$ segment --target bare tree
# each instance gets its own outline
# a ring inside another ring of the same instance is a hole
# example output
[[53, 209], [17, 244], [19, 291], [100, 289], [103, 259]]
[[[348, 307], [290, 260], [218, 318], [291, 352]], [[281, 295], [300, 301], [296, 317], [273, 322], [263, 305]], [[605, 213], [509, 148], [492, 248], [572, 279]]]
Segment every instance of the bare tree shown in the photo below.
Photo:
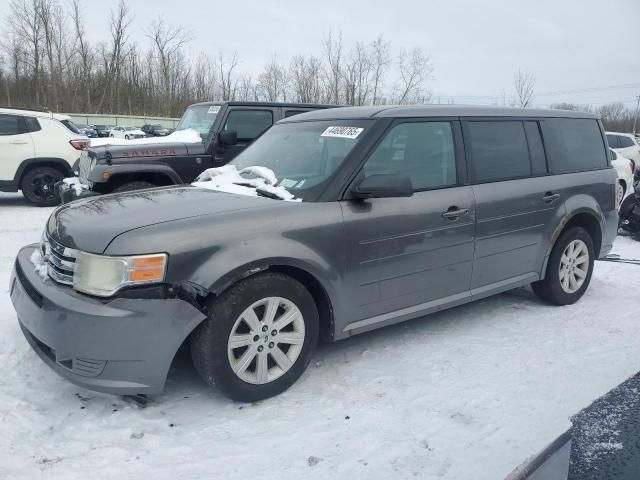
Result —
[[151, 21], [151, 27], [150, 31], [147, 35], [152, 41], [154, 49], [154, 57], [158, 63], [160, 82], [159, 86], [161, 91], [164, 105], [164, 111], [172, 111], [175, 106], [175, 102], [178, 92], [177, 90], [180, 79], [179, 74], [183, 67], [183, 62], [182, 49], [192, 38], [192, 34], [181, 27], [168, 25], [161, 16]]
[[128, 38], [128, 29], [131, 23], [132, 19], [129, 14], [129, 10], [125, 1], [121, 0], [116, 10], [111, 12], [110, 30], [111, 40], [110, 47], [102, 49], [103, 62], [105, 69], [105, 82], [103, 91], [97, 107], [96, 113], [100, 113], [103, 108], [107, 95], [111, 95], [112, 110], [113, 108], [113, 99], [118, 97], [119, 76]]
[[382, 35], [379, 35], [371, 44], [371, 53], [370, 55], [373, 80], [372, 95], [372, 104], [376, 105], [382, 103], [380, 97], [380, 92], [383, 86], [384, 76], [388, 67], [391, 62], [390, 47], [390, 43], [384, 40]]
[[281, 100], [286, 101], [287, 96], [286, 92], [288, 80], [286, 71], [278, 62], [275, 55], [264, 68], [258, 79], [258, 86], [262, 98], [270, 102]]
[[335, 40], [331, 31], [324, 40], [323, 47], [326, 64], [326, 99], [328, 103], [339, 104], [341, 100], [340, 95], [340, 86], [342, 75], [342, 34], [341, 32]]
[[71, 16], [75, 37], [74, 50], [79, 59], [83, 87], [85, 98], [85, 111], [91, 111], [91, 91], [92, 69], [94, 58], [94, 53], [87, 40], [84, 25], [84, 21], [80, 7], [79, 0], [71, 0], [70, 9], [71, 7]]
[[342, 70], [342, 74], [344, 86], [344, 98], [346, 104], [359, 106], [368, 102], [371, 86], [372, 61], [369, 57], [369, 53], [362, 42], [357, 42], [349, 55]]
[[320, 60], [316, 57], [312, 56], [306, 57], [302, 55], [297, 55], [292, 58], [289, 69], [291, 87], [293, 96], [299, 101], [305, 103], [321, 102], [321, 80], [322, 66]]
[[399, 52], [397, 63], [399, 71], [400, 77], [396, 88], [397, 92], [395, 102], [399, 104], [404, 104], [417, 103], [423, 94], [422, 88], [424, 83], [429, 77], [433, 70], [429, 56], [425, 54], [421, 48], [417, 47], [412, 49], [409, 53], [403, 50]]
[[35, 104], [40, 107], [40, 101], [41, 87], [40, 83], [41, 71], [41, 57], [42, 27], [39, 12], [39, 4], [40, 0], [12, 0], [11, 7], [11, 16], [7, 18], [8, 27], [25, 47], [24, 49], [25, 55], [23, 59], [28, 62], [31, 68], [31, 80]]
[[219, 75], [218, 79], [221, 90], [221, 99], [226, 101], [235, 99], [238, 80], [234, 72], [239, 62], [237, 51], [227, 58], [220, 50], [218, 57], [216, 66]]
[[516, 101], [518, 106], [523, 108], [531, 106], [531, 104], [534, 98], [535, 83], [535, 77], [529, 72], [519, 70], [514, 79], [514, 86], [516, 93]]

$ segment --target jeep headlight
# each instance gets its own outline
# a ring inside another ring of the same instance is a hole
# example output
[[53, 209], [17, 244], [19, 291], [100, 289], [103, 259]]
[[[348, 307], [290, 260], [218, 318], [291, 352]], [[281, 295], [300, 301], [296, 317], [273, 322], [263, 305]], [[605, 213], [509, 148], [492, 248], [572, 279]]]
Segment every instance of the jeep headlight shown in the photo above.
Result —
[[111, 256], [97, 255], [78, 251], [75, 264], [73, 286], [77, 291], [97, 296], [107, 297], [112, 295], [125, 286], [158, 283], [164, 281], [167, 261], [167, 254], [158, 254], [131, 256]]

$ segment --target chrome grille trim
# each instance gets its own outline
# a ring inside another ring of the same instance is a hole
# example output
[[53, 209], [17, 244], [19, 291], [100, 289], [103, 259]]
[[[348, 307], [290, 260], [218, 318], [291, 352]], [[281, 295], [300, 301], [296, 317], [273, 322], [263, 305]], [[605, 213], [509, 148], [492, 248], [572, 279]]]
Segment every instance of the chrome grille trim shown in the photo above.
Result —
[[73, 278], [75, 267], [75, 261], [79, 251], [75, 249], [68, 248], [58, 242], [48, 235], [45, 235], [44, 242], [44, 249], [45, 259], [47, 263], [47, 271], [50, 278], [59, 283], [69, 285], [73, 285]]

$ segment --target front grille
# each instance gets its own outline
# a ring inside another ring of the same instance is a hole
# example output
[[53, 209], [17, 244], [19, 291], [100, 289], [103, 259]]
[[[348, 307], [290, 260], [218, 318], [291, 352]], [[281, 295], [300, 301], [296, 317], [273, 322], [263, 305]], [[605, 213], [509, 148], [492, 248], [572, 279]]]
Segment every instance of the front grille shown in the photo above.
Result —
[[92, 158], [87, 151], [83, 151], [80, 157], [79, 162], [79, 166], [78, 173], [79, 179], [82, 184], [88, 185], [88, 178], [91, 171], [95, 166], [96, 162], [95, 158]]
[[78, 252], [78, 250], [65, 247], [51, 237], [46, 235], [44, 242], [44, 252], [47, 265], [48, 274], [50, 278], [59, 283], [67, 285], [73, 285], [73, 278], [75, 267], [75, 263]]

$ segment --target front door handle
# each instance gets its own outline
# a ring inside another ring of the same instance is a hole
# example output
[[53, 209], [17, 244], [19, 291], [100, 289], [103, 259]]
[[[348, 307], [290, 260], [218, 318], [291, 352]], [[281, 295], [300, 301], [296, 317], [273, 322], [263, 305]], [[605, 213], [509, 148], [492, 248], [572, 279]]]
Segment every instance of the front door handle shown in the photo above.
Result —
[[456, 220], [461, 216], [466, 215], [469, 213], [469, 209], [465, 208], [461, 209], [457, 207], [453, 206], [454, 207], [451, 207], [446, 211], [442, 213], [442, 217], [443, 217], [450, 220]]
[[542, 199], [545, 203], [552, 203], [556, 200], [560, 198], [560, 194], [551, 192], [546, 192]]
[[10, 143], [14, 145], [23, 145], [29, 143], [26, 141], [21, 141], [15, 140], [17, 141], [11, 141]]

